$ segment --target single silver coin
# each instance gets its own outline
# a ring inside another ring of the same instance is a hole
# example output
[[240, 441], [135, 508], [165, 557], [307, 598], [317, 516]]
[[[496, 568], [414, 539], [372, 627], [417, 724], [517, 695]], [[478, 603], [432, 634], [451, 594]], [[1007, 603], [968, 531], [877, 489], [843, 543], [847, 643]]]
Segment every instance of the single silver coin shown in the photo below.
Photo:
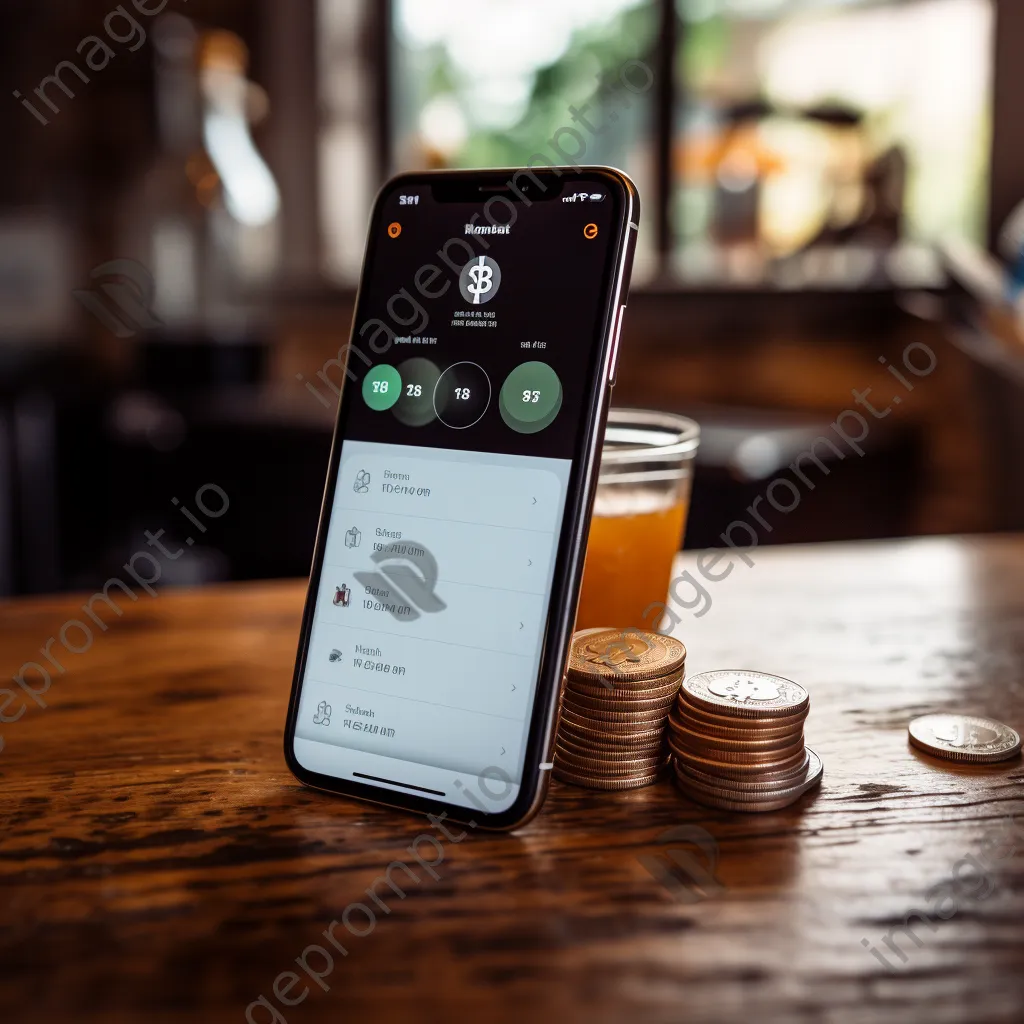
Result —
[[966, 763], [992, 763], [1008, 759], [1018, 754], [1021, 748], [1021, 737], [1014, 729], [996, 720], [984, 717], [955, 714], [932, 714], [913, 719], [908, 728], [910, 743], [934, 756]]
[[738, 718], [759, 717], [766, 718], [795, 715], [807, 710], [809, 702], [808, 692], [799, 684], [786, 678], [751, 670], [717, 670], [697, 674], [684, 679], [682, 689], [685, 698], [699, 707], [716, 714]]

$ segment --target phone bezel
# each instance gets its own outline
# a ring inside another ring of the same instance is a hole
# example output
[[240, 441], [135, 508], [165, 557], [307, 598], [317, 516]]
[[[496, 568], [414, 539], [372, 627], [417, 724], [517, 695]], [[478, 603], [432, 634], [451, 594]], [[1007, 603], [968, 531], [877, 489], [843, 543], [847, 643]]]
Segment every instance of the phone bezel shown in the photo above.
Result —
[[625, 303], [639, 215], [639, 196], [630, 178], [615, 168], [598, 166], [549, 167], [403, 173], [390, 178], [378, 192], [373, 205], [349, 341], [351, 346], [358, 323], [366, 269], [382, 228], [382, 203], [400, 187], [477, 185], [492, 193], [517, 175], [532, 174], [541, 179], [557, 179], [558, 188], [582, 177], [603, 179], [615, 204], [613, 253], [600, 320], [600, 330], [584, 411], [586, 420], [570, 474], [532, 710], [520, 790], [513, 804], [503, 811], [486, 811], [311, 771], [298, 763], [293, 750], [300, 693], [308, 652], [340, 462], [347, 397], [359, 391], [343, 386], [333, 433], [328, 470], [303, 614], [284, 737], [284, 754], [290, 771], [303, 783], [317, 789], [403, 810], [438, 815], [487, 829], [506, 830], [525, 824], [542, 807], [551, 771], [540, 766], [550, 764], [561, 684], [575, 617], [586, 547], [585, 538], [596, 489], [596, 470], [609, 403], [613, 336], [620, 307]]

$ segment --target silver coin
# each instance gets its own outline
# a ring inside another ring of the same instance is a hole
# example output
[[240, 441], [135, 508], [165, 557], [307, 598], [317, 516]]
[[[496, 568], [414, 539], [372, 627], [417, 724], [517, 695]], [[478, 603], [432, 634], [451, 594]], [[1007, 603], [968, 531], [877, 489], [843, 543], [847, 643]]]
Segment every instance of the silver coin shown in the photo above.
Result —
[[755, 716], [772, 717], [798, 715], [808, 707], [809, 695], [801, 685], [785, 678], [753, 670], [715, 670], [684, 678], [682, 691], [686, 698], [700, 708], [715, 714], [743, 718]]
[[1018, 754], [1021, 748], [1021, 737], [1014, 729], [998, 721], [984, 717], [955, 714], [931, 714], [911, 720], [908, 729], [910, 742], [915, 746], [935, 756], [965, 763], [991, 763], [1008, 759]]

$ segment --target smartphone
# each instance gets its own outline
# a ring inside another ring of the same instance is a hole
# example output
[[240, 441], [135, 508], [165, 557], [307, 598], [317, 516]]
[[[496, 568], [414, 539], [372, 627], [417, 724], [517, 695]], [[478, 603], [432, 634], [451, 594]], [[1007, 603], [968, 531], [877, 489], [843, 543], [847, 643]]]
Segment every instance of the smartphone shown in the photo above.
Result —
[[334, 361], [340, 400], [285, 730], [286, 762], [299, 780], [318, 789], [493, 829], [509, 829], [525, 823], [541, 806], [549, 780], [560, 689], [576, 612], [605, 422], [638, 225], [639, 197], [630, 179], [618, 170], [597, 166], [413, 173], [385, 183], [374, 204], [350, 339]]

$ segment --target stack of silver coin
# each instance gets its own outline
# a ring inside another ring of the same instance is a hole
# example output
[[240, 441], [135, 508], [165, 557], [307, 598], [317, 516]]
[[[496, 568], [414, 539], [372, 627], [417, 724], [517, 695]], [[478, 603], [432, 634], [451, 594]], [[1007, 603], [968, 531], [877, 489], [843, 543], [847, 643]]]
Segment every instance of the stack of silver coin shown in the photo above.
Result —
[[820, 758], [804, 745], [803, 726], [809, 710], [809, 695], [801, 685], [782, 677], [746, 670], [726, 670], [701, 673], [683, 681], [669, 724], [668, 742], [673, 755], [674, 778], [680, 790], [699, 803], [722, 809], [751, 812], [776, 810], [788, 806], [820, 782], [824, 770]]

